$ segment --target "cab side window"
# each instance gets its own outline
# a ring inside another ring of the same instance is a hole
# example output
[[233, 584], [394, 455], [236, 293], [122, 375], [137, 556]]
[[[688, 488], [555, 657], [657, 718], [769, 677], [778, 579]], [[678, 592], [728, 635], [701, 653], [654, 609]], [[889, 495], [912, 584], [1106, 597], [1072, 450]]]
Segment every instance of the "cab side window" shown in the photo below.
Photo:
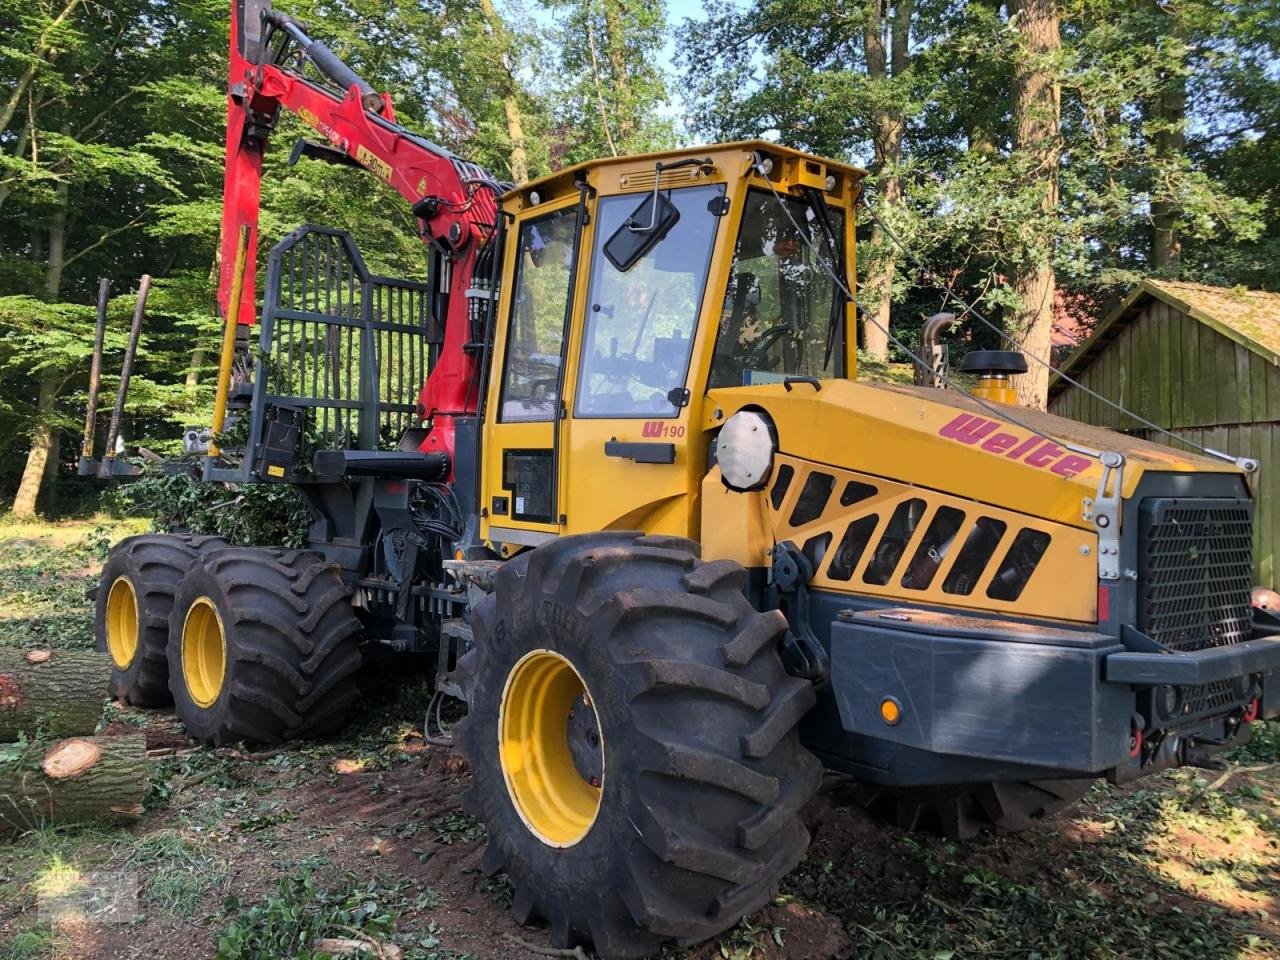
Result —
[[506, 423], [554, 420], [558, 405], [557, 387], [562, 353], [565, 309], [569, 291], [576, 208], [571, 207], [522, 224], [518, 237], [517, 258], [498, 420]]
[[824, 204], [817, 209], [802, 200], [790, 197], [779, 199], [757, 189], [748, 193], [721, 315], [708, 387], [713, 388], [783, 381], [788, 376], [835, 377], [843, 374], [845, 296], [831, 277], [844, 274], [843, 213]]

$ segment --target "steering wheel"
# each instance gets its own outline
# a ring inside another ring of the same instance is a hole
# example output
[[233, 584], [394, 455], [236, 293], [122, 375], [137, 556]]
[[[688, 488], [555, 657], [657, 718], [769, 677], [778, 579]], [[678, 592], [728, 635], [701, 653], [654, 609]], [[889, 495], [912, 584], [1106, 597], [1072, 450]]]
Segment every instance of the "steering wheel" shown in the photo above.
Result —
[[747, 347], [743, 361], [744, 368], [749, 369], [759, 367], [770, 369], [776, 365], [776, 360], [766, 366], [763, 355], [779, 340], [785, 335], [793, 332], [791, 324], [781, 323], [765, 329], [763, 333], [751, 344]]

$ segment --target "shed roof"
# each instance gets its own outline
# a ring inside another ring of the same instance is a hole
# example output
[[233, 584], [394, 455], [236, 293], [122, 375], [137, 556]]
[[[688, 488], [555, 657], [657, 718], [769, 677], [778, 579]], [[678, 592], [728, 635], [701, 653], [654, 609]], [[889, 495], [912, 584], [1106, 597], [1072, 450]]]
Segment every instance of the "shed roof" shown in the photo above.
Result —
[[[1087, 367], [1141, 311], [1152, 298], [1160, 299], [1274, 364], [1280, 365], [1280, 294], [1237, 287], [1232, 288], [1177, 281], [1148, 279], [1140, 282], [1109, 315], [1100, 322], [1092, 334], [1062, 363], [1061, 370], [1069, 374]], [[1050, 385], [1050, 395], [1058, 394], [1069, 385], [1056, 375]]]

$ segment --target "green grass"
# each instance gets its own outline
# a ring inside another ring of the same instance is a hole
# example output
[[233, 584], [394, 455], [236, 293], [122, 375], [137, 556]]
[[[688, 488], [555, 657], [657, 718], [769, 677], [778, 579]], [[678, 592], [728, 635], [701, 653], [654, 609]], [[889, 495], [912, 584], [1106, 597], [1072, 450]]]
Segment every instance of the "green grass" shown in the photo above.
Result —
[[220, 866], [206, 854], [199, 843], [178, 829], [163, 829], [149, 834], [132, 847], [126, 864], [145, 870], [144, 895], [146, 899], [177, 918], [194, 916], [213, 888], [221, 886], [224, 876]]
[[42, 960], [52, 955], [55, 943], [55, 936], [52, 930], [45, 926], [19, 931], [6, 947], [8, 960]]
[[93, 646], [93, 608], [86, 594], [97, 582], [98, 573], [112, 542], [147, 529], [147, 522], [99, 520], [58, 523], [21, 523], [10, 520], [0, 524], [0, 645], [20, 647], [39, 645], [89, 649]]

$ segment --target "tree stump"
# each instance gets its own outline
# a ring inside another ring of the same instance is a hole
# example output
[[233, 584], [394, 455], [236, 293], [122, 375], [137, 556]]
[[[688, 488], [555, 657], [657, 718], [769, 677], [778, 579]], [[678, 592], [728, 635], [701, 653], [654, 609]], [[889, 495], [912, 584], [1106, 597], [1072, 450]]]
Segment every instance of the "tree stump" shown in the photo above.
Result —
[[92, 734], [100, 720], [110, 675], [111, 664], [107, 655], [93, 651], [54, 651], [43, 649], [24, 651], [0, 648], [0, 742], [15, 741], [21, 732], [32, 736], [38, 728], [42, 734], [55, 737]]
[[10, 834], [53, 824], [91, 823], [131, 823], [142, 814], [142, 798], [149, 778], [144, 735], [130, 735], [115, 737], [71, 738], [50, 744], [33, 744], [19, 756], [0, 761], [0, 834]]

